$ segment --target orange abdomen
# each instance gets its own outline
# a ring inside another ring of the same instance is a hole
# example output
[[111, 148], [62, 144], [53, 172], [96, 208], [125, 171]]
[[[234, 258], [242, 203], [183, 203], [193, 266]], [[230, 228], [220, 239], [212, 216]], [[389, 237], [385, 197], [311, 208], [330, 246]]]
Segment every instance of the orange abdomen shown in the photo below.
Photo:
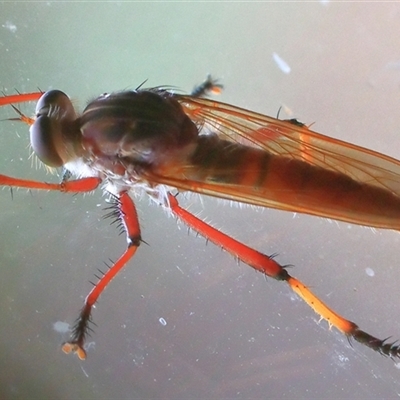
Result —
[[305, 213], [375, 227], [400, 230], [400, 198], [389, 191], [370, 184], [361, 183], [343, 173], [334, 171], [311, 165], [304, 161], [271, 154], [266, 151], [222, 140], [212, 136], [200, 136], [198, 146], [191, 160], [193, 164], [185, 174], [188, 179], [215, 185], [215, 191], [222, 197], [235, 199], [228, 194], [239, 194], [240, 201], [296, 212]]

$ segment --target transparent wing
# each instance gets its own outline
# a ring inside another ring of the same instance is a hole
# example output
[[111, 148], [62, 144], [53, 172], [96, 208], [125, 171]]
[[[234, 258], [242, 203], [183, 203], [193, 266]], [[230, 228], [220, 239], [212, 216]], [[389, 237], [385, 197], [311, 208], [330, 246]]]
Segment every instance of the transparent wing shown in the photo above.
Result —
[[243, 109], [227, 104], [213, 101], [209, 99], [197, 98], [189, 96], [177, 95], [176, 97], [189, 117], [202, 128], [213, 132], [225, 139], [261, 148], [271, 153], [304, 161], [312, 165], [344, 174], [361, 183], [365, 183], [388, 190], [394, 194], [400, 195], [400, 161], [382, 154], [314, 132], [295, 120], [281, 120]]

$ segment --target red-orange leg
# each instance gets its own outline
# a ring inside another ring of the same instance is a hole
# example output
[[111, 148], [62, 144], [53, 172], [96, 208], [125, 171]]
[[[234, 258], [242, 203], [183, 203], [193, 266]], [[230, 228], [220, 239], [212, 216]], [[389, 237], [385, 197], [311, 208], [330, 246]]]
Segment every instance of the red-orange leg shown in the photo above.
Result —
[[[6, 186], [35, 189], [50, 190], [64, 192], [70, 192], [74, 193], [91, 191], [97, 188], [101, 182], [101, 179], [93, 177], [84, 178], [70, 181], [63, 181], [60, 183], [49, 183], [37, 181], [14, 178], [4, 175], [0, 175], [0, 185]], [[99, 284], [91, 294], [93, 296], [88, 300], [91, 301], [91, 306], [95, 302], [100, 293], [104, 288], [107, 282], [100, 285], [100, 281]], [[82, 346], [82, 348], [76, 348], [79, 357], [84, 358], [85, 353]], [[130, 258], [124, 254], [126, 259], [122, 265]], [[90, 308], [88, 311], [88, 321], [90, 317]], [[107, 280], [110, 281], [117, 271]], [[128, 214], [130, 211], [128, 205], [126, 207]], [[85, 332], [87, 332], [88, 326], [84, 327]], [[124, 212], [123, 207], [120, 212]], [[83, 347], [83, 337], [81, 340]], [[67, 351], [65, 347], [63, 351]], [[134, 220], [137, 224], [137, 219]], [[112, 270], [110, 268], [109, 274]]]
[[62, 350], [66, 353], [74, 352], [83, 361], [86, 357], [86, 352], [84, 348], [86, 337], [91, 329], [89, 325], [91, 322], [91, 312], [92, 308], [105, 288], [118, 273], [128, 262], [132, 258], [140, 244], [141, 240], [140, 227], [136, 209], [132, 200], [125, 191], [116, 200], [115, 207], [109, 216], [114, 217], [121, 222], [126, 233], [128, 246], [124, 253], [103, 275], [95, 285], [85, 300], [85, 304], [82, 309], [72, 333], [71, 340], [63, 344]]
[[43, 94], [43, 92], [35, 92], [31, 93], [11, 95], [0, 97], [0, 106], [11, 105], [16, 112], [20, 117], [10, 118], [7, 120], [16, 121], [20, 121], [25, 123], [30, 126], [34, 123], [34, 119], [26, 116], [16, 108], [13, 104], [17, 103], [33, 101], [38, 100]]
[[23, 188], [34, 189], [47, 190], [58, 191], [66, 193], [70, 193], [87, 192], [94, 190], [98, 187], [101, 182], [100, 178], [91, 177], [68, 181], [63, 181], [60, 183], [50, 183], [23, 179], [15, 178], [0, 174], [0, 186], [6, 186]]
[[332, 310], [316, 296], [301, 282], [290, 275], [285, 268], [280, 265], [272, 258], [249, 247], [221, 232], [206, 223], [179, 206], [178, 202], [175, 196], [168, 194], [170, 208], [174, 214], [192, 229], [230, 253], [256, 270], [270, 277], [280, 281], [286, 281], [293, 291], [305, 301], [321, 318], [326, 320], [330, 325], [335, 327], [349, 338], [353, 338], [357, 341], [391, 358], [400, 357], [400, 346], [374, 337], [363, 331], [354, 323], [344, 318]]
[[16, 103], [32, 101], [38, 100], [43, 94], [43, 92], [32, 92], [34, 93], [18, 94], [12, 95], [8, 95], [1, 97], [0, 98], [0, 106]]

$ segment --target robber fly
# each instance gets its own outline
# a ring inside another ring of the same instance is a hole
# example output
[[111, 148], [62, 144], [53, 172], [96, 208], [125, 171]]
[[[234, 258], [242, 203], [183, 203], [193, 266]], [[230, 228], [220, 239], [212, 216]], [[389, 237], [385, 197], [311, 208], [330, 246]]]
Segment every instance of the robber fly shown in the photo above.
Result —
[[88, 104], [82, 113], [77, 113], [67, 95], [59, 90], [0, 97], [0, 105], [38, 100], [34, 118], [26, 117], [14, 106], [20, 120], [30, 125], [30, 141], [34, 153], [49, 168], [62, 168], [66, 172], [60, 183], [37, 182], [0, 175], [0, 185], [74, 193], [94, 191], [101, 184], [114, 200], [110, 215], [118, 221], [126, 234], [127, 248], [121, 257], [102, 275], [86, 298], [69, 341], [62, 346], [66, 353], [75, 352], [81, 360], [86, 358], [85, 340], [90, 330], [92, 308], [105, 288], [134, 255], [142, 241], [136, 209], [130, 194], [144, 192], [192, 229], [232, 254], [251, 267], [267, 276], [287, 283], [314, 311], [347, 336], [385, 355], [395, 358], [400, 356], [400, 345], [376, 338], [363, 331], [354, 323], [334, 312], [272, 257], [252, 249], [207, 224], [181, 207], [173, 190], [193, 192], [254, 205], [307, 214], [373, 227], [400, 230], [400, 161], [367, 149], [316, 133], [295, 119], [281, 120], [206, 98], [207, 93], [220, 91], [221, 85], [210, 77], [189, 95], [177, 94], [171, 88], [159, 87], [103, 94]]

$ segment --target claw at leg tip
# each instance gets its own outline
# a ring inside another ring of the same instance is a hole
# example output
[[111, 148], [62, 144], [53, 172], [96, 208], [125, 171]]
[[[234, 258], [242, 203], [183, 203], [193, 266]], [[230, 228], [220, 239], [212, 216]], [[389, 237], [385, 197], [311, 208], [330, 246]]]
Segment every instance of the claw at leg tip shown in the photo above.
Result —
[[72, 352], [76, 354], [77, 354], [78, 358], [83, 361], [84, 360], [86, 359], [86, 352], [83, 348], [82, 346], [77, 343], [69, 342], [65, 342], [62, 347], [62, 351], [66, 354], [68, 354]]

